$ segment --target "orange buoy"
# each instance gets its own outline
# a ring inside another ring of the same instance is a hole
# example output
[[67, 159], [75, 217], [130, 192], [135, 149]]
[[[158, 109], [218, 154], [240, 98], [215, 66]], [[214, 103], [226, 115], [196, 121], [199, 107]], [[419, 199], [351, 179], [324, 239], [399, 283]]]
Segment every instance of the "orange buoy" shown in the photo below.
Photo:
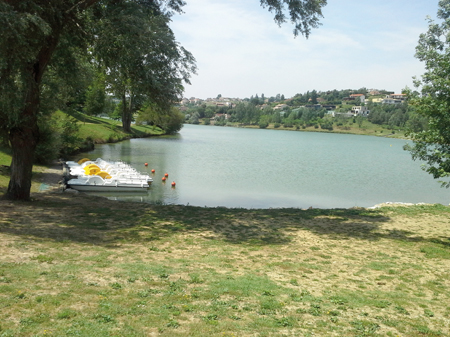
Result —
[[176, 183], [174, 181], [171, 183], [172, 187], [175, 187], [176, 185]]
[[164, 176], [167, 178], [169, 176], [168, 173], [167, 174], [166, 172]]
[[155, 169], [152, 169], [151, 172], [154, 173], [155, 173]]
[[166, 177], [162, 177], [162, 181], [165, 182], [166, 181]]
[[148, 166], [148, 163], [143, 164], [146, 166]]

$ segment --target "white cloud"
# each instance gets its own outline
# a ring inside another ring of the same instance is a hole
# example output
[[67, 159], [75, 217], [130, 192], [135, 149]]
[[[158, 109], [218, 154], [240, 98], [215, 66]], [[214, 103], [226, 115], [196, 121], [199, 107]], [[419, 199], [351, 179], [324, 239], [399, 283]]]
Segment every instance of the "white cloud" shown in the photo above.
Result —
[[[324, 25], [313, 31], [308, 40], [301, 36], [294, 39], [291, 26], [287, 23], [280, 28], [273, 22], [272, 15], [258, 6], [258, 2], [253, 0], [187, 0], [186, 14], [175, 17], [172, 26], [177, 38], [186, 49], [192, 52], [197, 61], [198, 75], [192, 78], [192, 86], [187, 86], [185, 95], [203, 98], [221, 95], [235, 97], [248, 97], [257, 93], [270, 96], [282, 93], [288, 96], [314, 89], [318, 90], [372, 87], [398, 91], [411, 83], [412, 76], [421, 74], [424, 68], [414, 57], [414, 49], [420, 33], [426, 30], [425, 14], [433, 14], [436, 10], [430, 7], [427, 0], [412, 0], [419, 11], [426, 9], [433, 12], [412, 12], [412, 8], [399, 12], [403, 6], [410, 6], [408, 0], [397, 0], [383, 7], [365, 5], [355, 0], [344, 0], [339, 4], [330, 3], [326, 6]], [[383, 19], [389, 20], [381, 26]]]

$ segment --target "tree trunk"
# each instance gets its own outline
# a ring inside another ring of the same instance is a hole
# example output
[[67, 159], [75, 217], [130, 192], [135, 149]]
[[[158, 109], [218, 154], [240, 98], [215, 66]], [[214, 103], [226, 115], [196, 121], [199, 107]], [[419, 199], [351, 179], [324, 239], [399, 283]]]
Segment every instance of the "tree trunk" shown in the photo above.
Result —
[[33, 163], [34, 155], [38, 138], [38, 130], [37, 126], [30, 126], [13, 129], [10, 133], [10, 140], [13, 151], [12, 156], [10, 179], [6, 196], [10, 200], [30, 200], [30, 193]]
[[9, 131], [9, 139], [12, 149], [11, 175], [6, 195], [9, 200], [29, 200], [32, 176], [32, 170], [36, 146], [39, 139], [39, 132], [37, 124], [37, 114], [39, 110], [40, 102], [39, 95], [40, 93], [34, 70], [30, 70], [32, 76], [29, 80], [25, 107], [20, 115], [21, 123]]
[[12, 150], [12, 155], [10, 180], [6, 194], [6, 198], [12, 200], [29, 200], [32, 177], [32, 171], [36, 146], [39, 140], [39, 129], [37, 123], [40, 106], [40, 87], [43, 75], [56, 47], [58, 43], [61, 30], [61, 27], [56, 27], [60, 30], [55, 30], [55, 34], [47, 38], [46, 42], [40, 51], [35, 62], [29, 65], [24, 69], [24, 73], [27, 74], [27, 88], [25, 93], [24, 108], [19, 114], [19, 121], [14, 127], [9, 130], [9, 139]]
[[[122, 97], [122, 121], [123, 131], [127, 133], [131, 133], [131, 107], [127, 107], [127, 102], [125, 92]], [[130, 99], [130, 106], [131, 104], [131, 97]]]

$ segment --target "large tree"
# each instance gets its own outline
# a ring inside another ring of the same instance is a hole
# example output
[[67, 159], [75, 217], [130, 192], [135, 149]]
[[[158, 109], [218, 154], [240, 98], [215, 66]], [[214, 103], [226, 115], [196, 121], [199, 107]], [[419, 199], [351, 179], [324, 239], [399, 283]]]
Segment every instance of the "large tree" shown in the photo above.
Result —
[[106, 81], [111, 92], [121, 100], [122, 114], [122, 124], [125, 132], [131, 132], [132, 114], [138, 110], [142, 102], [150, 101], [163, 110], [169, 110], [172, 105], [179, 100], [183, 92], [183, 83], [189, 83], [190, 74], [195, 72], [195, 61], [192, 55], [176, 42], [175, 37], [168, 24], [170, 17], [167, 13], [162, 13], [159, 9], [152, 6], [143, 9], [138, 3], [128, 2], [121, 2], [102, 8], [103, 12], [96, 22], [96, 38], [93, 45], [93, 52], [99, 64], [103, 65], [106, 72]]
[[[404, 147], [410, 151], [414, 160], [419, 159], [426, 162], [424, 169], [436, 179], [450, 176], [450, 39], [450, 0], [440, 0], [437, 16], [440, 22], [436, 22], [429, 18], [429, 27], [427, 32], [420, 35], [419, 43], [416, 49], [416, 57], [425, 64], [425, 72], [420, 79], [415, 78], [415, 85], [420, 92], [413, 92], [408, 89], [409, 102], [415, 109], [416, 113], [428, 119], [428, 124], [426, 129], [422, 131], [412, 129], [409, 134], [413, 141], [413, 145]], [[450, 182], [442, 182], [443, 186], [450, 187]]]
[[[146, 10], [150, 8], [165, 13], [169, 11], [181, 11], [184, 0], [0, 0], [0, 130], [2, 139], [6, 139], [12, 150], [11, 175], [6, 197], [15, 200], [26, 200], [30, 198], [31, 180], [34, 154], [39, 138], [38, 120], [41, 114], [41, 104], [44, 80], [49, 68], [57, 69], [56, 74], [72, 68], [56, 67], [64, 59], [69, 59], [77, 52], [90, 53], [89, 49], [100, 36], [95, 33], [95, 18], [103, 12], [107, 13], [121, 4], [134, 4]], [[261, 0], [260, 4], [274, 13], [275, 21], [279, 24], [289, 20], [294, 24], [294, 34], [309, 35], [311, 28], [317, 27], [322, 7], [327, 4], [325, 0]], [[131, 14], [125, 11], [124, 15]]]

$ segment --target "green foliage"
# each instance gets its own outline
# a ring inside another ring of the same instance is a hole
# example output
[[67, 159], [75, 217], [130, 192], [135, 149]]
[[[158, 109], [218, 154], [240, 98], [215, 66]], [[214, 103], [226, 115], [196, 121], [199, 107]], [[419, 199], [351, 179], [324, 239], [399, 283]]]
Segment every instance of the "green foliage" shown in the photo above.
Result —
[[143, 109], [139, 111], [136, 120], [137, 125], [145, 123], [149, 125], [153, 125], [157, 126], [163, 130], [167, 134], [172, 134], [178, 132], [182, 128], [185, 117], [179, 110], [178, 108], [172, 107], [163, 109], [153, 104], [149, 104]]
[[332, 130], [333, 130], [333, 121], [329, 119], [323, 119], [321, 123], [320, 124], [321, 129]]
[[214, 122], [216, 126], [225, 126], [227, 124], [227, 120], [226, 120], [224, 115], [220, 115], [222, 116], [215, 117], [215, 122]]
[[42, 119], [39, 122], [40, 138], [35, 151], [35, 162], [39, 164], [46, 164], [51, 162], [59, 156], [59, 152], [61, 145], [59, 134], [59, 129], [57, 121], [55, 115], [50, 118]]
[[107, 6], [102, 13], [102, 19], [98, 23], [98, 38], [94, 40], [93, 50], [98, 62], [106, 69], [105, 76], [109, 88], [122, 102], [122, 122], [124, 130], [128, 132], [130, 128], [132, 114], [139, 109], [141, 103], [146, 100], [162, 109], [169, 109], [172, 103], [179, 100], [183, 90], [183, 83], [189, 83], [189, 76], [196, 71], [195, 61], [192, 55], [178, 44], [172, 31], [169, 26], [170, 16], [162, 11], [156, 11], [154, 6], [144, 2], [128, 1], [126, 2], [115, 2]]
[[269, 123], [266, 121], [260, 121], [259, 124], [259, 128], [263, 129], [268, 127]]
[[78, 132], [80, 127], [78, 124], [76, 119], [70, 116], [63, 115], [59, 122], [60, 132], [60, 141], [61, 147], [60, 151], [61, 155], [66, 156], [75, 152], [82, 147], [82, 139], [78, 136]]
[[[412, 123], [409, 135], [414, 141], [414, 145], [404, 147], [411, 152], [413, 160], [420, 159], [427, 163], [424, 169], [436, 179], [450, 176], [450, 83], [448, 79], [450, 75], [450, 42], [447, 37], [450, 33], [450, 0], [440, 0], [437, 16], [442, 21], [436, 24], [430, 17], [428, 31], [420, 35], [419, 43], [416, 49], [416, 58], [425, 63], [425, 72], [420, 79], [415, 78], [415, 86], [420, 89], [420, 93], [409, 90], [407, 92], [410, 102], [415, 108], [417, 114], [428, 119], [428, 129], [421, 131], [416, 130], [416, 123]], [[449, 187], [450, 182], [442, 181], [442, 186]]]
[[76, 119], [68, 115], [61, 112], [57, 112], [44, 119], [41, 119], [39, 123], [40, 131], [40, 138], [35, 153], [35, 163], [47, 164], [60, 156], [64, 157], [73, 153], [74, 153], [84, 147], [83, 139], [79, 135], [79, 131], [80, 127]]
[[84, 108], [84, 112], [88, 115], [98, 116], [104, 113], [107, 104], [106, 101], [106, 97], [105, 78], [102, 72], [98, 72], [96, 77], [93, 82], [88, 88], [86, 94], [86, 98]]
[[[368, 120], [375, 124], [384, 125], [388, 125], [392, 128], [393, 127], [404, 127], [410, 118], [410, 116], [414, 116], [414, 111], [412, 107], [406, 103], [401, 104], [369, 104], [370, 113], [368, 117]], [[422, 130], [423, 128], [419, 129]]]
[[235, 108], [231, 111], [233, 115], [232, 121], [248, 124], [252, 124], [257, 123], [259, 122], [261, 110], [258, 108], [252, 103], [242, 103], [242, 102], [237, 104]]
[[192, 114], [189, 119], [189, 123], [192, 124], [199, 124], [199, 114], [196, 112]]

